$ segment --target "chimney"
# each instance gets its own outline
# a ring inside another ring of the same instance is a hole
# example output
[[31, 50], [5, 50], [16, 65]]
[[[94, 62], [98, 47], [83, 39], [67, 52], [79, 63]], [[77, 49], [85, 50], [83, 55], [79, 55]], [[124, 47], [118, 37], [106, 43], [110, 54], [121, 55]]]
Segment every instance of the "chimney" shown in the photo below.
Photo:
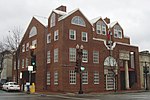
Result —
[[110, 19], [106, 17], [105, 19], [104, 19], [107, 24], [110, 24]]
[[56, 10], [60, 10], [61, 11], [66, 12], [66, 6], [61, 5], [60, 7], [56, 8]]

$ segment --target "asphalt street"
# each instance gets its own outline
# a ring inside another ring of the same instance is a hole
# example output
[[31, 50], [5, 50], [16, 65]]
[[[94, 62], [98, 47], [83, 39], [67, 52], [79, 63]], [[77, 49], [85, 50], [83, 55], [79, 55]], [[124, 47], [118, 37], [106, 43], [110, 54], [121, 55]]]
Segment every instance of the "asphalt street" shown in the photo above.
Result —
[[121, 94], [123, 93], [119, 94], [121, 93], [113, 94], [85, 94], [81, 95], [77, 94], [50, 94], [46, 95], [40, 94], [28, 94], [20, 92], [10, 92], [0, 91], [0, 100], [150, 100], [150, 92], [146, 92], [134, 93], [127, 93]]

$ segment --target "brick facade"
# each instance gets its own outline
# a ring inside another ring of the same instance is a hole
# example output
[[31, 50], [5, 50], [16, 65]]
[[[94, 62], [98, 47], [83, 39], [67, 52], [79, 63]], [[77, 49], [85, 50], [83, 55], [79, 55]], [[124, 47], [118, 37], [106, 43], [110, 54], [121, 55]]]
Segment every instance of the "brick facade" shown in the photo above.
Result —
[[[34, 52], [36, 55], [36, 59], [37, 65], [36, 73], [32, 73], [32, 77], [35, 83], [37, 92], [41, 91], [70, 92], [78, 92], [79, 88], [79, 75], [80, 74], [76, 73], [76, 80], [75, 84], [70, 84], [70, 71], [75, 69], [76, 62], [69, 61], [69, 48], [76, 48], [77, 43], [84, 46], [84, 50], [88, 50], [88, 61], [82, 64], [85, 68], [88, 74], [88, 83], [83, 85], [83, 92], [101, 92], [108, 91], [106, 88], [106, 84], [108, 85], [110, 84], [106, 83], [108, 75], [105, 75], [104, 69], [108, 67], [111, 68], [110, 66], [104, 66], [104, 61], [105, 63], [106, 58], [110, 56], [110, 49], [107, 45], [109, 40], [107, 34], [110, 29], [112, 35], [110, 35], [113, 43], [112, 48], [113, 46], [112, 54], [111, 56], [116, 60], [118, 67], [118, 72], [116, 80], [117, 86], [117, 90], [125, 90], [125, 80], [120, 80], [125, 78], [124, 72], [125, 74], [125, 64], [123, 60], [122, 61], [123, 66], [120, 66], [119, 61], [120, 63], [120, 51], [128, 51], [130, 56], [130, 52], [134, 52], [134, 66], [132, 69], [130, 66], [131, 59], [127, 60], [129, 69], [128, 71], [129, 73], [129, 81], [130, 89], [140, 89], [139, 65], [138, 54], [138, 47], [130, 45], [130, 39], [124, 36], [123, 30], [117, 21], [113, 26], [107, 24], [111, 20], [105, 19], [99, 18], [93, 22], [89, 21], [83, 14], [79, 9], [74, 10], [66, 14], [66, 6], [61, 6], [54, 10], [53, 10], [48, 20], [48, 25], [44, 25], [34, 17], [31, 21], [20, 44], [20, 48], [19, 59], [25, 59], [27, 56], [29, 59], [29, 66], [30, 64], [30, 50], [28, 51], [22, 52], [22, 45], [28, 43], [28, 41], [31, 46], [31, 41], [37, 39], [37, 46]], [[97, 34], [96, 27], [96, 23], [99, 21], [105, 23], [106, 29], [106, 34]], [[85, 26], [75, 25], [71, 23], [73, 16], [80, 16], [83, 20], [85, 22]], [[114, 38], [114, 27], [118, 25], [121, 29], [121, 38]], [[99, 51], [99, 63], [93, 63], [93, 51]], [[69, 30], [71, 29], [76, 31], [76, 40], [69, 40]], [[37, 35], [29, 38], [30, 29], [34, 26], [37, 28]], [[99, 76], [99, 84], [94, 84], [94, 72], [98, 70]], [[54, 62], [54, 49], [58, 48], [58, 62]], [[58, 85], [54, 84], [54, 73], [56, 70], [58, 73]], [[52, 28], [50, 25], [51, 18], [53, 13], [55, 14], [55, 24]], [[81, 40], [82, 36], [82, 32], [87, 32], [87, 42], [84, 42]], [[57, 41], [54, 41], [54, 32], [58, 29], [59, 36]], [[21, 68], [21, 61], [19, 70], [18, 68], [18, 73], [25, 71], [27, 71], [27, 67], [25, 68]], [[47, 85], [47, 72], [50, 72], [50, 85]], [[47, 63], [47, 51], [50, 51], [50, 63]], [[50, 34], [51, 43], [47, 43], [47, 34]], [[24, 79], [19, 79], [19, 83], [22, 84]], [[28, 77], [28, 73], [25, 81], [29, 81]], [[134, 76], [134, 80], [132, 80], [132, 76]], [[16, 74], [13, 74], [16, 78]], [[112, 81], [111, 84], [115, 84]], [[12, 71], [15, 73], [16, 70]], [[105, 20], [108, 22], [106, 24]], [[112, 90], [114, 89], [109, 89]]]

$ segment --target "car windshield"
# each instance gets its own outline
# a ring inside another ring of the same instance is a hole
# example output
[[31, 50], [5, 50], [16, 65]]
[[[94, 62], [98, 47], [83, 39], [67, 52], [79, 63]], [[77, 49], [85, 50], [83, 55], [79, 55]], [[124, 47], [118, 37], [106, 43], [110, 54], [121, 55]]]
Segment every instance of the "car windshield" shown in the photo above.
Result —
[[17, 83], [10, 83], [10, 85], [17, 85]]

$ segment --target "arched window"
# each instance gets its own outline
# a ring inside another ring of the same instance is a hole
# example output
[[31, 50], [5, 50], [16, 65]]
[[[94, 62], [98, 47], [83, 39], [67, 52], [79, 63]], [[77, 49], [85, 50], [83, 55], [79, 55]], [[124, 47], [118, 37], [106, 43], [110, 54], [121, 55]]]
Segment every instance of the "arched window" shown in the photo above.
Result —
[[80, 16], [76, 16], [72, 18], [71, 23], [77, 25], [82, 26], [86, 26], [84, 21]]
[[97, 34], [101, 34], [106, 35], [106, 26], [104, 22], [102, 21], [98, 21], [96, 24], [96, 30]]
[[29, 36], [29, 38], [35, 36], [37, 33], [37, 28], [34, 26], [33, 26], [30, 31]]
[[55, 13], [53, 13], [50, 19], [50, 27], [56, 26], [55, 25]]

